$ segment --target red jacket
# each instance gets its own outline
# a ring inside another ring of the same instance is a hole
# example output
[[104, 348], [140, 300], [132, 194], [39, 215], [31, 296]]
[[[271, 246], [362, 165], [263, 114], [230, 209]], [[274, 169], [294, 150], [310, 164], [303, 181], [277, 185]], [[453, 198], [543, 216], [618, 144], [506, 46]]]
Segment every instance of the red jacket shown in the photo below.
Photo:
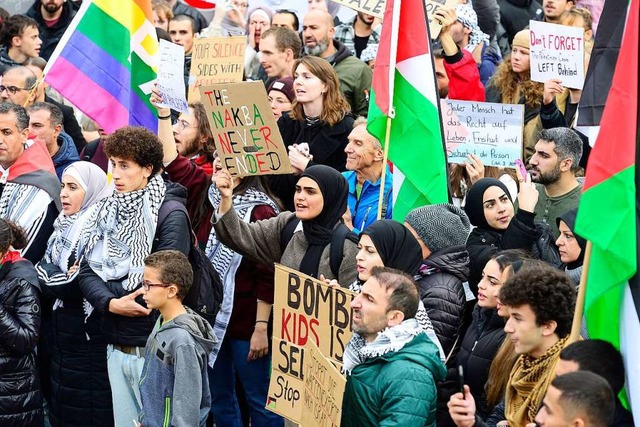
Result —
[[449, 93], [448, 98], [453, 100], [476, 101], [485, 102], [485, 90], [484, 86], [481, 82], [478, 66], [470, 52], [459, 49], [458, 53], [452, 56], [444, 56], [444, 64], [445, 70], [449, 79]]

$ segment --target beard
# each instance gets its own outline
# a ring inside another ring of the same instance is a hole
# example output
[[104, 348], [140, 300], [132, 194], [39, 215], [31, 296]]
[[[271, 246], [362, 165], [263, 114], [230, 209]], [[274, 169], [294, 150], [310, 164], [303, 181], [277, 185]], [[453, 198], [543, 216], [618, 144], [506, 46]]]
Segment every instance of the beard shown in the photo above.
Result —
[[545, 185], [556, 183], [560, 178], [561, 173], [560, 168], [560, 163], [558, 162], [554, 168], [554, 169], [547, 173], [543, 173], [538, 170], [539, 174], [536, 178], [532, 178], [532, 182], [547, 186]]
[[318, 56], [319, 56], [328, 49], [329, 44], [329, 40], [328, 38], [320, 41], [313, 47], [309, 47], [305, 45], [304, 50], [307, 55]]
[[53, 14], [59, 10], [62, 6], [54, 3], [48, 3], [43, 5], [44, 9], [50, 14]]
[[201, 150], [201, 147], [199, 147], [197, 139], [194, 138], [193, 140], [185, 142], [181, 140], [181, 146], [179, 150], [179, 154], [186, 157], [192, 157], [199, 154]]

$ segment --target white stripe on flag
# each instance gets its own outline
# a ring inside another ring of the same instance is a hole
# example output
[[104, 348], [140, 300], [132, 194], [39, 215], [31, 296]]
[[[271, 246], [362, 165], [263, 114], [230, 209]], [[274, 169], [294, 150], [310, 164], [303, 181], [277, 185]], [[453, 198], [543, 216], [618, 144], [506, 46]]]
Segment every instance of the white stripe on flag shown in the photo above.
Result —
[[635, 424], [640, 426], [640, 343], [638, 339], [640, 336], [640, 323], [638, 315], [630, 289], [628, 284], [625, 287], [624, 300], [620, 317], [620, 328], [621, 352], [624, 359], [626, 371], [626, 381], [628, 397], [633, 415]]
[[396, 202], [405, 178], [405, 176], [398, 167], [394, 165], [393, 172], [392, 189], [393, 203], [395, 207]]
[[405, 79], [419, 92], [428, 100], [433, 104], [437, 106], [436, 84], [430, 55], [426, 54], [413, 57], [397, 63], [396, 68]]

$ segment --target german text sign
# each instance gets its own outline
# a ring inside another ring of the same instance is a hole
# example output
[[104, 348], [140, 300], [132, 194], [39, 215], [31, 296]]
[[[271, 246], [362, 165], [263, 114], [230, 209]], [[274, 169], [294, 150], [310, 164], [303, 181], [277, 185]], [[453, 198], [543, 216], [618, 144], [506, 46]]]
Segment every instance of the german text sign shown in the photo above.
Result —
[[160, 64], [158, 68], [158, 79], [157, 86], [163, 101], [157, 105], [163, 107], [170, 108], [183, 113], [188, 113], [188, 109], [185, 92], [185, 88], [183, 80], [184, 68], [184, 47], [164, 40], [160, 40], [159, 45], [159, 50]]
[[189, 84], [189, 92], [188, 96], [189, 102], [195, 102], [200, 100], [199, 87], [219, 83], [226, 83], [241, 82], [243, 77], [246, 36], [234, 36], [232, 37], [216, 37], [195, 39], [192, 50]]
[[276, 265], [275, 276], [272, 371], [267, 404], [268, 409], [297, 423], [301, 422], [304, 405], [304, 384], [312, 358], [307, 351], [312, 342], [317, 346], [322, 355], [338, 362], [342, 361], [344, 349], [351, 337], [351, 310], [350, 306], [355, 294], [344, 288], [329, 286], [304, 274], [280, 265]]
[[562, 25], [552, 24], [536, 21], [530, 21], [530, 56], [531, 80], [539, 82], [544, 82], [550, 79], [560, 79], [563, 86], [576, 89], [582, 89], [585, 77], [584, 68], [585, 51], [584, 46], [584, 29], [579, 27], [573, 27]]
[[450, 163], [464, 163], [470, 153], [480, 157], [481, 161], [488, 166], [513, 167], [516, 159], [522, 158], [524, 106], [520, 105], [489, 103], [470, 101], [458, 101], [443, 99], [441, 103], [442, 114], [448, 161]]
[[343, 397], [346, 384], [346, 380], [337, 368], [322, 354], [312, 340], [307, 347], [307, 359], [303, 393], [302, 397], [303, 409], [300, 425], [306, 427], [338, 427], [340, 423]]
[[268, 103], [266, 91], [262, 82], [256, 81], [199, 87], [202, 101], [205, 107], [217, 151], [223, 166], [234, 176], [241, 176], [292, 173], [290, 161], [272, 111]]

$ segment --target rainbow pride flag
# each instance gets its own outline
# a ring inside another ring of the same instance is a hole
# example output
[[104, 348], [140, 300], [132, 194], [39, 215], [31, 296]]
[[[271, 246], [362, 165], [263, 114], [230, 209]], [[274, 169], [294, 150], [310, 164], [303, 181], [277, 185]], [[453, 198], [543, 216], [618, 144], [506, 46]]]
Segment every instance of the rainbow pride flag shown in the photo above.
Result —
[[127, 125], [148, 127], [152, 132], [157, 132], [157, 113], [149, 101], [150, 90], [157, 75], [157, 59], [158, 43], [152, 17], [151, 0], [85, 0], [51, 57], [45, 71], [45, 80], [55, 89], [108, 133]]

